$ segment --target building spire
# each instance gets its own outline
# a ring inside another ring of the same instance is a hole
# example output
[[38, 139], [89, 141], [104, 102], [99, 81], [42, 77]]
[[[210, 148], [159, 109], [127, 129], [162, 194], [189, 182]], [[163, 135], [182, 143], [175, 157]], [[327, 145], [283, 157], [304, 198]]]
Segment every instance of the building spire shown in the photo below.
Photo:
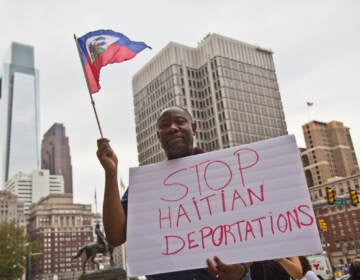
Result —
[[96, 188], [95, 186], [94, 195], [95, 209], [95, 213], [98, 213], [97, 202], [97, 195]]

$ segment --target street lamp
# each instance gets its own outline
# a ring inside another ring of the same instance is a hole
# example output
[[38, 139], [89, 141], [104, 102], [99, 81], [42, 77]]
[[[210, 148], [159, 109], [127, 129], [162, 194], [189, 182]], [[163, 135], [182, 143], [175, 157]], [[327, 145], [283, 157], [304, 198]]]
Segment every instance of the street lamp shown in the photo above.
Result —
[[345, 258], [345, 263], [347, 266], [348, 262], [348, 252], [349, 254], [348, 245], [345, 241], [342, 246], [342, 252]]
[[29, 247], [28, 248], [28, 254], [27, 271], [27, 279], [30, 280], [31, 280], [31, 257], [34, 256], [40, 255], [44, 254], [40, 252], [36, 253], [32, 253], [32, 244], [31, 242], [27, 242], [26, 244], [25, 242], [25, 246]]

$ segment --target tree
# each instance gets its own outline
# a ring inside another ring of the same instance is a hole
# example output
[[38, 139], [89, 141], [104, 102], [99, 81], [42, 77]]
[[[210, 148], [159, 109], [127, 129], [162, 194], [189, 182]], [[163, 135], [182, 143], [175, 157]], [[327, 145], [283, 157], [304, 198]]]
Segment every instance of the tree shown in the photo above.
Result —
[[28, 249], [27, 245], [28, 237], [26, 233], [24, 228], [16, 225], [15, 222], [6, 222], [0, 222], [0, 280], [9, 280], [16, 279], [21, 277], [25, 271], [26, 263], [27, 263]]

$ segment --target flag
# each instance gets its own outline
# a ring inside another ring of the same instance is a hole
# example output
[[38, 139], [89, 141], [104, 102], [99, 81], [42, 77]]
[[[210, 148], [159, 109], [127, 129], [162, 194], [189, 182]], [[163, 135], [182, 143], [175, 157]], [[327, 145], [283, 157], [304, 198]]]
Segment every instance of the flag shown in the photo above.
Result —
[[312, 102], [307, 102], [307, 104], [306, 102], [307, 106], [311, 107], [312, 106], [315, 104]]
[[120, 183], [122, 190], [125, 190], [126, 189], [125, 185], [120, 177]]
[[90, 93], [96, 93], [101, 89], [99, 82], [100, 70], [102, 67], [112, 63], [116, 63], [131, 59], [144, 49], [152, 48], [143, 42], [139, 42], [131, 41], [129, 38], [122, 34], [111, 30], [99, 30], [90, 32], [81, 37], [76, 39], [78, 49]]

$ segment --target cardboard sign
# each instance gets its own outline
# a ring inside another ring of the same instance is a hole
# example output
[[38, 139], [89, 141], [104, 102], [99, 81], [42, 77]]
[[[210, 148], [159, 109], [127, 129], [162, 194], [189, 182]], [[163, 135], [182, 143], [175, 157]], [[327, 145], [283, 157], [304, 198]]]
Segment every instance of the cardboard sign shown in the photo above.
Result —
[[163, 162], [130, 169], [130, 179], [127, 230], [127, 271], [129, 276], [138, 276], [205, 267], [207, 258], [218, 256], [224, 263], [237, 263], [317, 253], [322, 250], [313, 210], [294, 136], [284, 136], [250, 144]]

